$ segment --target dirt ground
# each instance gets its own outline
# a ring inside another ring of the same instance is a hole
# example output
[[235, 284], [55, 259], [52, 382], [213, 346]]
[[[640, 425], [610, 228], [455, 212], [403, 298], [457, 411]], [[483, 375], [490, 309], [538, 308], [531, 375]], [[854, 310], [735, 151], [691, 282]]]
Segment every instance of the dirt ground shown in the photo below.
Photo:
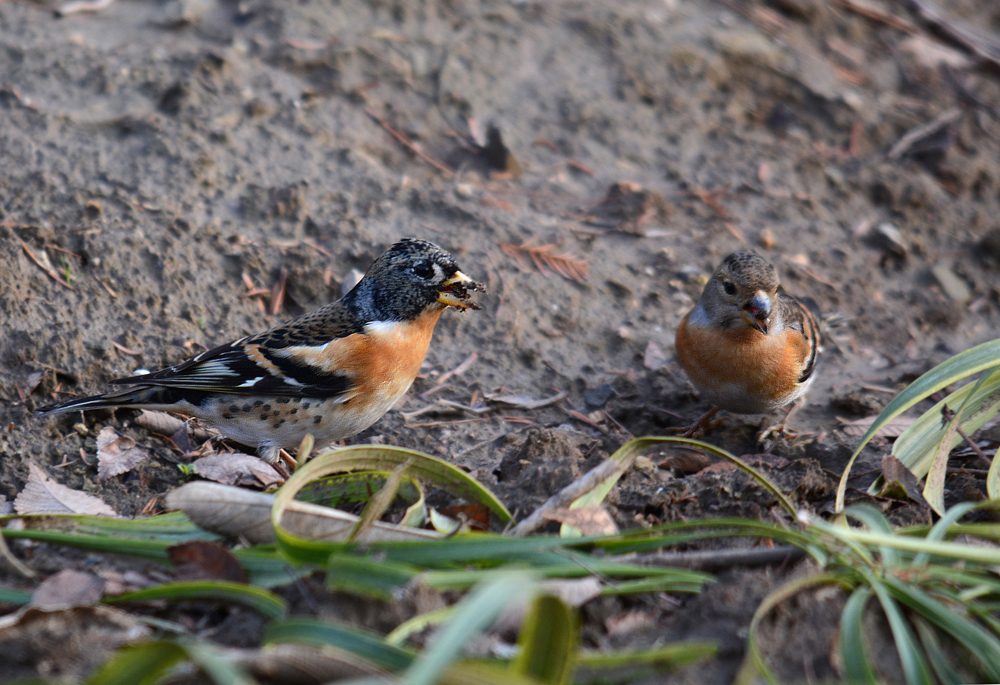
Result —
[[[51, 4], [0, 1], [0, 473], [0, 496], [16, 497], [33, 461], [62, 484], [98, 495], [125, 517], [159, 509], [156, 499], [183, 481], [176, 449], [131, 424], [130, 411], [34, 419], [31, 408], [76, 394], [99, 393], [109, 379], [164, 365], [328, 303], [389, 244], [405, 235], [427, 238], [455, 253], [463, 270], [490, 286], [482, 311], [442, 317], [423, 371], [404, 403], [354, 441], [378, 441], [424, 450], [468, 468], [521, 517], [633, 436], [656, 434], [687, 424], [706, 409], [675, 360], [672, 334], [720, 258], [745, 243], [775, 263], [786, 289], [850, 319], [827, 338], [817, 381], [791, 425], [801, 433], [773, 445], [768, 471], [803, 505], [824, 511], [855, 441], [839, 421], [874, 415], [909, 381], [946, 357], [997, 336], [1000, 322], [1000, 83], [998, 72], [924, 22], [906, 3], [887, 3], [864, 16], [841, 0], [683, 0], [452, 2], [119, 1], [98, 12], [54, 17]], [[740, 661], [748, 618], [772, 585], [802, 566], [728, 571], [698, 597], [596, 602], [584, 608], [586, 647], [646, 646], [677, 639], [712, 638], [724, 645], [718, 658], [656, 682], [729, 682]], [[612, 494], [613, 514], [626, 527], [704, 515], [770, 517], [771, 499], [734, 473], [677, 469], [679, 454], [651, 454]], [[783, 612], [768, 627], [769, 655], [789, 681], [835, 678], [830, 646], [842, 597], [819, 597]], [[154, 451], [154, 458], [128, 474], [98, 484], [94, 462], [96, 433], [109, 423]], [[737, 454], [755, 454], [762, 417], [730, 416], [706, 438]], [[41, 572], [120, 562], [49, 547], [18, 551]], [[955, 0], [944, 5], [948, 17], [1000, 33], [1000, 6], [988, 0]], [[528, 243], [586, 263], [586, 279], [572, 280], [508, 247]], [[325, 595], [324, 615], [350, 615], [385, 631], [394, 619]], [[254, 640], [248, 611], [220, 618], [213, 640]], [[496, 393], [543, 399], [560, 392], [566, 400], [532, 411], [483, 401]], [[439, 399], [491, 408], [481, 413], [437, 411], [403, 418]], [[493, 124], [507, 149], [477, 147], [470, 133]], [[287, 271], [287, 293], [276, 315], [266, 294]], [[876, 443], [854, 469], [860, 474], [876, 467], [886, 445]], [[430, 397], [420, 396], [474, 353], [476, 358]], [[950, 488], [954, 499], [979, 491], [968, 478]], [[627, 610], [645, 617], [624, 626], [609, 619]], [[30, 587], [4, 570], [3, 585]], [[26, 665], [0, 677], [32, 676]]]

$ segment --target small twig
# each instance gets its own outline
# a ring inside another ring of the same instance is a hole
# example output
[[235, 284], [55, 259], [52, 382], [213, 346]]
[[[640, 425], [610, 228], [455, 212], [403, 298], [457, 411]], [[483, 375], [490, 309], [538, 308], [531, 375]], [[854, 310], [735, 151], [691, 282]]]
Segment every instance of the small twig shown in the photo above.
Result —
[[726, 192], [726, 189], [718, 189], [710, 191], [696, 186], [686, 192], [691, 196], [696, 198], [712, 209], [721, 219], [729, 219], [732, 217], [725, 208], [719, 201], [717, 196]]
[[31, 250], [24, 241], [20, 241], [22, 248], [32, 261], [38, 266], [51, 278], [61, 285], [75, 292], [76, 288], [66, 281], [65, 281], [56, 273], [38, 258]]
[[283, 268], [280, 273], [279, 277], [271, 292], [270, 301], [268, 311], [269, 315], [277, 315], [281, 310], [285, 296], [288, 277], [288, 270]]
[[432, 404], [427, 405], [411, 412], [400, 412], [400, 416], [406, 421], [428, 413], [444, 411], [447, 410], [468, 412], [474, 415], [480, 415], [492, 411], [493, 407], [475, 407], [464, 405], [458, 402], [443, 399], [439, 399]]
[[545, 515], [555, 509], [566, 507], [580, 497], [590, 492], [606, 479], [618, 472], [623, 472], [630, 468], [634, 458], [622, 463], [608, 459], [563, 489], [544, 503], [529, 516], [512, 529], [509, 534], [516, 537], [530, 534], [549, 522]]
[[930, 24], [943, 35], [970, 51], [995, 65], [1000, 66], [1000, 40], [995, 36], [965, 22], [950, 20], [941, 9], [926, 0], [910, 0], [909, 5], [924, 21]]
[[95, 276], [95, 280], [114, 298], [117, 299], [119, 294], [114, 290], [107, 284], [101, 279]]
[[367, 107], [364, 112], [377, 123], [402, 145], [422, 159], [436, 168], [440, 171], [448, 176], [454, 176], [454, 171], [442, 163], [436, 160], [425, 153], [417, 145], [412, 142], [402, 133], [398, 131], [391, 126], [383, 119]]
[[626, 554], [615, 558], [620, 561], [627, 560], [632, 563], [655, 566], [680, 567], [698, 570], [712, 571], [730, 568], [736, 566], [759, 566], [780, 563], [801, 558], [806, 555], [803, 550], [794, 546], [779, 546], [771, 548], [732, 549], [684, 552], [660, 552], [649, 554]]
[[590, 426], [606, 435], [608, 434], [608, 430], [577, 410], [561, 407], [570, 417], [585, 424]]
[[3, 535], [0, 533], [0, 557], [7, 561], [10, 566], [21, 575], [26, 578], [32, 578], [36, 577], [36, 573], [31, 568], [27, 566], [14, 556], [9, 548]]
[[64, 3], [54, 10], [55, 17], [62, 17], [77, 13], [90, 12], [97, 12], [111, 5], [114, 0], [72, 0], [74, 1]]
[[830, 0], [831, 3], [870, 19], [883, 23], [891, 27], [908, 34], [913, 34], [917, 33], [917, 27], [905, 20], [890, 14], [869, 6], [856, 3], [852, 0]]
[[432, 392], [436, 391], [454, 376], [460, 375], [470, 368], [478, 360], [478, 352], [473, 352], [456, 367], [438, 377], [436, 381], [435, 386], [430, 389], [421, 395], [421, 399], [426, 399], [426, 396]]
[[960, 426], [956, 426], [956, 429], [960, 436], [964, 439], [975, 454], [980, 458], [988, 469], [992, 464], [992, 461], [972, 439], [965, 432]]
[[893, 161], [897, 160], [907, 153], [917, 142], [938, 132], [951, 124], [961, 116], [963, 110], [956, 108], [951, 108], [928, 123], [910, 130], [891, 148], [887, 155], [888, 159]]
[[452, 425], [476, 422], [488, 421], [489, 419], [485, 418], [477, 418], [461, 419], [450, 421], [437, 421], [422, 423], [408, 424], [408, 428], [429, 427], [433, 427], [445, 425]]
[[130, 349], [114, 341], [111, 341], [113, 346], [124, 354], [132, 356], [138, 356], [142, 354], [141, 352]]

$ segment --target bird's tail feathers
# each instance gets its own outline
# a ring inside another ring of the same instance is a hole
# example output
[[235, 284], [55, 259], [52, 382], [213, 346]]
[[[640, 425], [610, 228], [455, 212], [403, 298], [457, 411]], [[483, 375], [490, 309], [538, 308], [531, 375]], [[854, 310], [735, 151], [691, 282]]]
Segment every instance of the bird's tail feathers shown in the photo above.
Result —
[[76, 411], [82, 411], [98, 409], [133, 407], [137, 405], [149, 405], [154, 398], [157, 388], [146, 386], [82, 398], [78, 398], [34, 409], [35, 416], [45, 416]]

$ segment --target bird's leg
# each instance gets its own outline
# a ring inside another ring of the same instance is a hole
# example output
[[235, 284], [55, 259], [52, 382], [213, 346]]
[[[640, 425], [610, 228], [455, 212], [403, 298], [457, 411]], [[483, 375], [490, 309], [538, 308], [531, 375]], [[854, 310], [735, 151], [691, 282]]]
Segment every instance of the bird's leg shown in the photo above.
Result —
[[286, 467], [286, 463], [293, 471], [295, 467], [295, 463], [289, 455], [280, 448], [274, 445], [266, 444], [261, 443], [258, 448], [258, 456], [274, 468], [283, 479], [287, 480], [290, 476], [291, 472]]
[[714, 407], [697, 419], [693, 424], [686, 428], [680, 430], [677, 434], [678, 437], [693, 438], [705, 433], [710, 426], [711, 419], [721, 411], [719, 407]]
[[757, 440], [758, 444], [764, 444], [771, 436], [789, 436], [793, 437], [799, 433], [787, 427], [787, 425], [792, 416], [800, 410], [805, 405], [804, 398], [800, 398], [794, 402], [781, 421], [776, 424], [771, 425], [764, 428], [758, 433]]

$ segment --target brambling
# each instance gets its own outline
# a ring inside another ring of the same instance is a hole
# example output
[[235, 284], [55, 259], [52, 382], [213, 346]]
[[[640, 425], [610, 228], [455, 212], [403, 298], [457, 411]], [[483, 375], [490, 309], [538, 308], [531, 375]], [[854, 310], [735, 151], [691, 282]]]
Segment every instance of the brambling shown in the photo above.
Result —
[[802, 397], [812, 382], [820, 345], [820, 331], [815, 317], [807, 306], [782, 290], [774, 267], [759, 255], [745, 250], [728, 255], [712, 275], [695, 307], [684, 317], [676, 331], [675, 347], [681, 364], [700, 393], [715, 407], [684, 433], [698, 433], [720, 409], [742, 414], [763, 414], [787, 405]]
[[217, 428], [224, 436], [257, 449], [259, 456], [272, 465], [278, 464], [281, 449], [296, 448], [306, 434], [312, 434], [318, 446], [358, 434], [381, 418], [411, 386], [426, 355], [436, 323], [446, 308], [480, 309], [470, 298], [472, 293], [486, 288], [460, 271], [453, 256], [428, 241], [406, 238], [396, 243], [377, 258], [357, 285], [341, 299], [269, 330], [228, 343], [162, 370], [110, 381], [131, 386], [120, 391], [66, 401], [35, 410], [41, 416], [80, 410], [127, 407], [172, 411], [196, 417]]

